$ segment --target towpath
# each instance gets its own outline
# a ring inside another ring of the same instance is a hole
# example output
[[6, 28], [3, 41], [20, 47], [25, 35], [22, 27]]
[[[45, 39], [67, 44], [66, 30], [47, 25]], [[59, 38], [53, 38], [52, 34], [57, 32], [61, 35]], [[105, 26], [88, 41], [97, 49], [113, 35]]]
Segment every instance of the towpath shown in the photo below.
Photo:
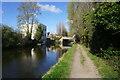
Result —
[[82, 47], [84, 46], [79, 45], [78, 44], [74, 54], [73, 59], [72, 67], [70, 75], [70, 78], [100, 78], [99, 73], [98, 75], [98, 70], [97, 69], [93, 63], [93, 62], [87, 54], [87, 51]]

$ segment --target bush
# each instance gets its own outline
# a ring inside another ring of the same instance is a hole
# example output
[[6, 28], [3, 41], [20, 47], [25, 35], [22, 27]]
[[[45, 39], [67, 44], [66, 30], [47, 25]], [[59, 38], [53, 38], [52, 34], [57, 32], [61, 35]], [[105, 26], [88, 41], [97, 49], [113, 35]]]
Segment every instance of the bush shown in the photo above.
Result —
[[3, 48], [6, 47], [11, 47], [19, 45], [20, 42], [22, 37], [22, 36], [23, 35], [18, 32], [14, 31], [11, 27], [4, 25], [2, 25], [2, 42], [3, 46], [2, 44]]
[[91, 42], [91, 51], [95, 53], [101, 52], [101, 50], [99, 49], [106, 50], [110, 47], [112, 47], [115, 51], [118, 50], [119, 52], [120, 48], [119, 42], [120, 38], [120, 27], [119, 23], [120, 19], [119, 12], [120, 14], [120, 5], [114, 2], [107, 2], [105, 3], [101, 3], [96, 9], [94, 13], [93, 20], [93, 26], [95, 26], [95, 30], [93, 34], [93, 36]]

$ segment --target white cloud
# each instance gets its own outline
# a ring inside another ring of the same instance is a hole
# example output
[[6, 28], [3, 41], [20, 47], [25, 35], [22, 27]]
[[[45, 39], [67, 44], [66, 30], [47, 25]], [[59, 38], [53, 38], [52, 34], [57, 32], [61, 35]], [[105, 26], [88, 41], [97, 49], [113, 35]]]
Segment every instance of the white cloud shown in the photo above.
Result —
[[40, 7], [42, 11], [48, 11], [56, 13], [59, 13], [63, 11], [58, 8], [55, 7], [57, 6], [51, 5], [45, 4], [47, 5], [38, 4]]

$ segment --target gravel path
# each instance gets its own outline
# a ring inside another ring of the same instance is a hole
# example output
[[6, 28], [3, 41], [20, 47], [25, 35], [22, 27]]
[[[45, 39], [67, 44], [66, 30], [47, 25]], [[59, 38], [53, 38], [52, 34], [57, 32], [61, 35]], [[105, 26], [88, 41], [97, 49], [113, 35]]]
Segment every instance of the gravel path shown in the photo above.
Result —
[[100, 77], [96, 68], [94, 65], [92, 60], [88, 57], [87, 53], [81, 45], [77, 45], [77, 47], [75, 51], [74, 56], [72, 67], [70, 75], [70, 78], [100, 78]]

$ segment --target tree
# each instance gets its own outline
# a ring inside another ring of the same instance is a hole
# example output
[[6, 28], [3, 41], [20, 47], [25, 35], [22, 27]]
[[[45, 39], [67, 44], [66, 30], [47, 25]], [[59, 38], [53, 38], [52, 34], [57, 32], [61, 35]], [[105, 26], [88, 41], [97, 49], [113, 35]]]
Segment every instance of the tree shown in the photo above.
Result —
[[68, 10], [67, 8], [69, 22], [67, 23], [69, 23], [70, 35], [74, 34], [75, 31], [74, 24], [73, 20], [75, 15], [75, 11], [74, 7], [75, 3], [74, 2], [70, 2], [68, 5]]
[[113, 50], [120, 50], [119, 39], [120, 41], [120, 22], [119, 24], [120, 18], [119, 14], [120, 12], [120, 7], [119, 3], [111, 2], [107, 2], [105, 3], [101, 3], [97, 8], [94, 13], [94, 17], [93, 24], [95, 27], [95, 31], [94, 31], [91, 43], [91, 51], [95, 53], [102, 52], [104, 50], [108, 50], [110, 47], [112, 51]]
[[61, 36], [68, 36], [68, 34], [67, 30], [64, 25], [64, 23], [58, 23], [56, 27], [57, 27], [57, 34]]
[[34, 37], [36, 40], [40, 40], [43, 34], [42, 28], [43, 24], [39, 24], [37, 27], [37, 29]]
[[21, 43], [22, 35], [18, 32], [17, 32], [10, 27], [6, 25], [2, 25], [2, 40], [3, 48], [6, 47], [11, 47], [12, 46], [13, 47], [19, 45], [20, 41]]
[[68, 34], [67, 30], [64, 25], [63, 22], [61, 28], [62, 26], [62, 36], [68, 36]]
[[57, 33], [60, 37], [62, 33], [61, 25], [59, 22], [56, 27], [57, 29]]
[[87, 3], [83, 2], [79, 3], [81, 2], [71, 2], [73, 3], [69, 3], [67, 13], [68, 11], [68, 18], [70, 22], [69, 21], [70, 31], [71, 35], [75, 34], [76, 36], [76, 41], [79, 42], [85, 42], [86, 37], [88, 37], [88, 34], [91, 34], [93, 28], [92, 25], [92, 19], [91, 21], [92, 17], [92, 11], [94, 10], [92, 10], [94, 6], [93, 7], [93, 3], [88, 2], [90, 3], [85, 2]]
[[[39, 23], [38, 22], [38, 21], [36, 17], [38, 15], [39, 15], [40, 8], [38, 4], [35, 2], [21, 2], [20, 7], [19, 5], [18, 9], [20, 13], [18, 16], [18, 24], [21, 25], [26, 24], [26, 26], [23, 26], [27, 28], [27, 29], [26, 33], [29, 39], [31, 39], [32, 30], [33, 28], [33, 24]], [[29, 28], [31, 24], [31, 29], [29, 29]]]

